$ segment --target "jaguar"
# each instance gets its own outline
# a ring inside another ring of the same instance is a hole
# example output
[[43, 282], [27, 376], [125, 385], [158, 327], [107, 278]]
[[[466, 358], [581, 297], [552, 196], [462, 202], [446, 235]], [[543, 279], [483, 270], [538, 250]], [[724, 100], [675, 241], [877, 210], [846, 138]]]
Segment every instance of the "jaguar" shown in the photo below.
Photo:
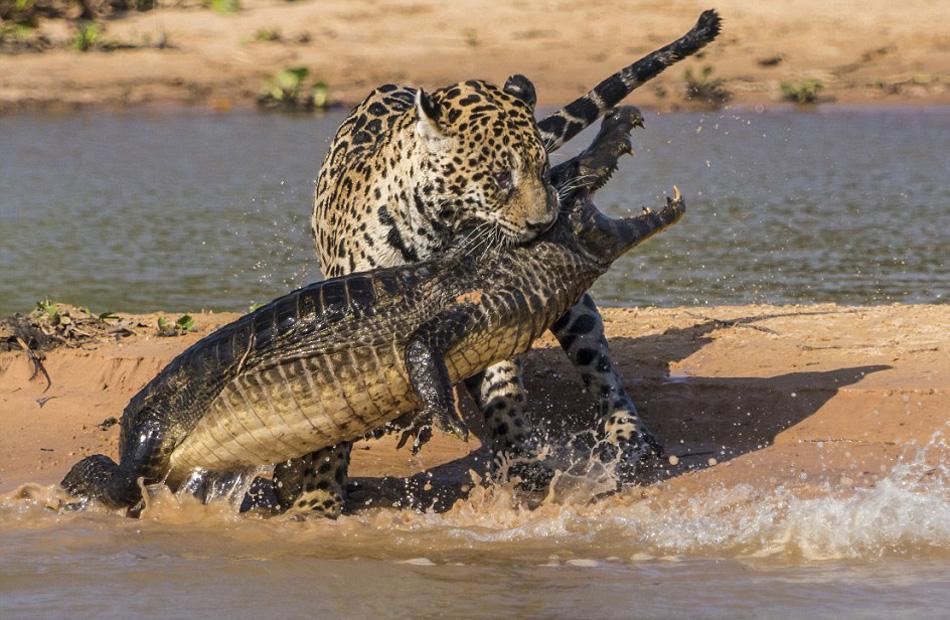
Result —
[[[331, 143], [317, 180], [311, 228], [323, 274], [330, 279], [369, 269], [415, 263], [437, 257], [460, 230], [472, 230], [501, 244], [518, 244], [533, 239], [556, 220], [559, 198], [550, 181], [548, 156], [595, 121], [642, 84], [716, 39], [722, 22], [715, 10], [706, 10], [688, 33], [606, 78], [586, 94], [539, 121], [535, 117], [536, 94], [533, 84], [521, 74], [510, 77], [501, 88], [484, 80], [469, 80], [428, 92], [420, 88], [390, 84], [377, 87], [345, 119]], [[643, 457], [659, 453], [660, 447], [640, 417], [609, 352], [602, 319], [593, 298], [588, 294], [552, 325], [552, 331], [599, 402], [598, 437], [619, 456], [621, 479], [629, 476]], [[515, 456], [530, 456], [538, 450], [538, 437], [530, 430], [524, 411], [526, 398], [518, 359], [493, 365], [464, 384], [487, 420], [494, 464]], [[351, 444], [346, 442], [275, 465], [274, 482], [285, 496], [300, 498], [291, 505], [313, 506], [313, 512], [335, 519], [343, 510]]]

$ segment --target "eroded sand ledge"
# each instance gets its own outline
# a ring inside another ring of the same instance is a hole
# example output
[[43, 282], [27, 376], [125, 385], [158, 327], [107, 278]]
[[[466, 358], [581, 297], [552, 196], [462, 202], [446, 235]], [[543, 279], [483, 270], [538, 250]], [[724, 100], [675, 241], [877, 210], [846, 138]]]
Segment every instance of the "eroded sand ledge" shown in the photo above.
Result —
[[[729, 486], [745, 483], [761, 488], [781, 484], [805, 493], [826, 481], [844, 487], [869, 485], [949, 428], [950, 418], [950, 305], [854, 307], [816, 305], [654, 309], [606, 309], [605, 314], [612, 350], [645, 417], [680, 464], [669, 469], [672, 476], [654, 492], [692, 491], [718, 484]], [[58, 481], [79, 457], [99, 451], [115, 456], [118, 426], [103, 430], [97, 426], [109, 416], [119, 417], [127, 401], [177, 353], [237, 314], [195, 314], [200, 332], [172, 339], [142, 334], [81, 349], [61, 349], [48, 354], [45, 365], [54, 383], [48, 392], [42, 375], [30, 380], [32, 365], [23, 353], [0, 353], [0, 493], [28, 481], [46, 484]], [[362, 444], [354, 451], [353, 475], [363, 479], [366, 498], [385, 501], [392, 488], [376, 476], [411, 476], [429, 467], [435, 491], [455, 485], [482, 461], [476, 438], [468, 444], [437, 436], [417, 458], [396, 449], [393, 438]], [[530, 412], [558, 434], [589, 426], [594, 414], [591, 399], [553, 339], [547, 336], [527, 357]], [[937, 459], [946, 448], [935, 446], [930, 457]], [[154, 326], [154, 315], [142, 319]]]

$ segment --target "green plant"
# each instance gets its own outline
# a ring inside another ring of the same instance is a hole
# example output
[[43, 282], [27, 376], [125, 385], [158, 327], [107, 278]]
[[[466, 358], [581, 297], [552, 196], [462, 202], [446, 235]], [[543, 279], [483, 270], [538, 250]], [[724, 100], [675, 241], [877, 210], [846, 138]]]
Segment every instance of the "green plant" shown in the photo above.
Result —
[[175, 336], [194, 331], [197, 329], [194, 319], [190, 315], [186, 314], [179, 317], [174, 324], [170, 323], [165, 317], [159, 317], [157, 321], [158, 333], [159, 336]]
[[256, 310], [264, 306], [265, 305], [264, 303], [252, 302], [248, 307], [248, 313], [254, 312]]
[[34, 28], [38, 25], [37, 12], [36, 14], [35, 0], [14, 0], [13, 4], [9, 3], [0, 2], [0, 19], [4, 22], [3, 26], [12, 25], [28, 28]]
[[96, 315], [96, 319], [101, 322], [105, 322], [111, 320], [118, 320], [119, 316], [112, 312], [106, 311], [108, 312], [103, 312]]
[[36, 307], [34, 311], [34, 315], [41, 319], [45, 319], [54, 324], [59, 321], [60, 316], [58, 304], [47, 298], [37, 302]]
[[302, 84], [309, 75], [309, 70], [304, 67], [285, 68], [274, 76], [269, 94], [277, 101], [295, 101], [300, 97]]
[[316, 81], [308, 89], [305, 85], [310, 73], [306, 67], [293, 67], [283, 69], [271, 78], [269, 86], [258, 98], [258, 105], [265, 108], [289, 111], [306, 111], [326, 108], [329, 104], [329, 88], [327, 84], [321, 81]]
[[300, 89], [303, 82], [311, 72], [305, 67], [293, 67], [288, 69], [284, 69], [278, 72], [271, 80], [271, 86], [268, 92], [273, 99], [277, 101], [293, 101], [300, 97]]
[[186, 332], [196, 331], [197, 327], [195, 321], [193, 317], [187, 314], [185, 314], [178, 318], [175, 324], [176, 328]]
[[780, 85], [784, 100], [791, 101], [800, 104], [814, 104], [818, 102], [819, 94], [824, 87], [823, 83], [819, 80], [815, 79], [807, 79], [795, 84], [784, 82]]
[[724, 87], [725, 79], [712, 77], [713, 67], [708, 65], [703, 67], [698, 75], [694, 74], [692, 70], [688, 68], [684, 73], [684, 79], [686, 83], [685, 99], [689, 101], [697, 101], [713, 107], [720, 107], [729, 101], [733, 95]]
[[282, 40], [282, 36], [280, 30], [276, 28], [259, 28], [254, 34], [253, 38], [255, 41], [270, 42], [278, 42]]
[[72, 41], [72, 46], [76, 51], [85, 52], [96, 46], [102, 32], [102, 28], [98, 23], [82, 21], [78, 23], [78, 30]]
[[311, 88], [311, 95], [313, 107], [320, 109], [326, 108], [329, 103], [329, 87], [324, 81], [317, 81]]
[[210, 5], [212, 10], [218, 13], [227, 14], [238, 12], [241, 8], [239, 0], [210, 0]]

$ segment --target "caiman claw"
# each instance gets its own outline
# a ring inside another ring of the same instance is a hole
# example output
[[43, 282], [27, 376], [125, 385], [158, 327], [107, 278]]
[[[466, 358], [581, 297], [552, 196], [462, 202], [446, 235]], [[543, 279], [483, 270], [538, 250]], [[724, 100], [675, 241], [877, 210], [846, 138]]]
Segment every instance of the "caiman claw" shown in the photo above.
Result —
[[451, 401], [448, 407], [435, 411], [430, 412], [432, 422], [434, 426], [442, 432], [454, 435], [463, 441], [467, 441], [468, 437], [468, 429], [465, 424], [458, 406], [458, 395], [457, 388], [453, 388]]
[[418, 423], [414, 423], [408, 428], [403, 431], [397, 444], [397, 450], [402, 448], [410, 439], [414, 439], [411, 446], [411, 452], [414, 456], [420, 451], [421, 447], [431, 439], [431, 425], [428, 420]]
[[403, 431], [397, 444], [397, 449], [401, 449], [406, 444], [410, 438], [413, 439], [411, 450], [413, 455], [417, 454], [423, 445], [431, 439], [433, 426], [442, 432], [454, 435], [463, 441], [468, 441], [468, 429], [465, 424], [458, 406], [458, 394], [457, 387], [452, 389], [449, 406], [444, 408], [435, 408], [421, 411], [413, 417], [411, 424]]

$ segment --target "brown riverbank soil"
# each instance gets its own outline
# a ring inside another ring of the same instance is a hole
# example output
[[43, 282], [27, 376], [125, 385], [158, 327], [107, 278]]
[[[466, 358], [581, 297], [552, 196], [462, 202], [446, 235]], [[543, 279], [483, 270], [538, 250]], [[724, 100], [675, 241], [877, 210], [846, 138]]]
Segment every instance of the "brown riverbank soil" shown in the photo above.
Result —
[[244, 0], [239, 12], [219, 14], [195, 2], [107, 19], [91, 51], [79, 52], [70, 46], [77, 29], [65, 20], [40, 20], [41, 52], [9, 53], [29, 46], [10, 44], [0, 56], [0, 111], [141, 105], [195, 105], [222, 109], [251, 106], [276, 72], [289, 67], [308, 67], [311, 77], [328, 83], [331, 102], [358, 102], [374, 85], [394, 81], [432, 88], [475, 76], [499, 82], [517, 71], [534, 79], [543, 106], [567, 102], [613, 71], [687, 31], [703, 8], [714, 3], [724, 18], [724, 34], [699, 57], [669, 70], [630, 99], [638, 104], [666, 109], [683, 105], [684, 70], [690, 66], [698, 76], [706, 65], [714, 69], [709, 79], [722, 78], [734, 105], [770, 105], [782, 101], [782, 82], [797, 85], [808, 79], [822, 81], [821, 98], [846, 104], [945, 105], [950, 102], [950, 34], [935, 25], [950, 23], [950, 4], [928, 0], [907, 0], [897, 7], [883, 0], [794, 0], [778, 3], [751, 3], [738, 0], [653, 2], [645, 0], [577, 3], [404, 0], [380, 2], [369, 0], [322, 1]]
[[[612, 350], [647, 421], [656, 430], [672, 459], [663, 483], [643, 488], [659, 501], [719, 485], [729, 488], [743, 483], [762, 490], [780, 485], [807, 495], [826, 482], [844, 488], [871, 486], [903, 460], [916, 457], [920, 446], [931, 444], [928, 459], [946, 458], [941, 437], [950, 423], [950, 305], [857, 307], [820, 305], [653, 309], [609, 309], [604, 312]], [[47, 352], [43, 363], [53, 383], [49, 389], [24, 352], [0, 352], [0, 492], [10, 491], [25, 482], [54, 483], [82, 456], [97, 452], [116, 455], [118, 428], [109, 418], [119, 418], [128, 400], [180, 351], [237, 314], [194, 314], [199, 331], [178, 337], [157, 337], [153, 328], [135, 330], [135, 334]], [[415, 458], [406, 450], [396, 450], [394, 437], [356, 444], [352, 473], [362, 484], [353, 502], [383, 505], [404, 496], [407, 476], [419, 495], [438, 494], [447, 503], [463, 494], [469, 468], [482, 472], [485, 455], [475, 437], [467, 444], [438, 435]], [[546, 336], [526, 358], [532, 417], [558, 439], [593, 424], [592, 400], [552, 338]], [[133, 324], [154, 326], [158, 315], [123, 316]]]

